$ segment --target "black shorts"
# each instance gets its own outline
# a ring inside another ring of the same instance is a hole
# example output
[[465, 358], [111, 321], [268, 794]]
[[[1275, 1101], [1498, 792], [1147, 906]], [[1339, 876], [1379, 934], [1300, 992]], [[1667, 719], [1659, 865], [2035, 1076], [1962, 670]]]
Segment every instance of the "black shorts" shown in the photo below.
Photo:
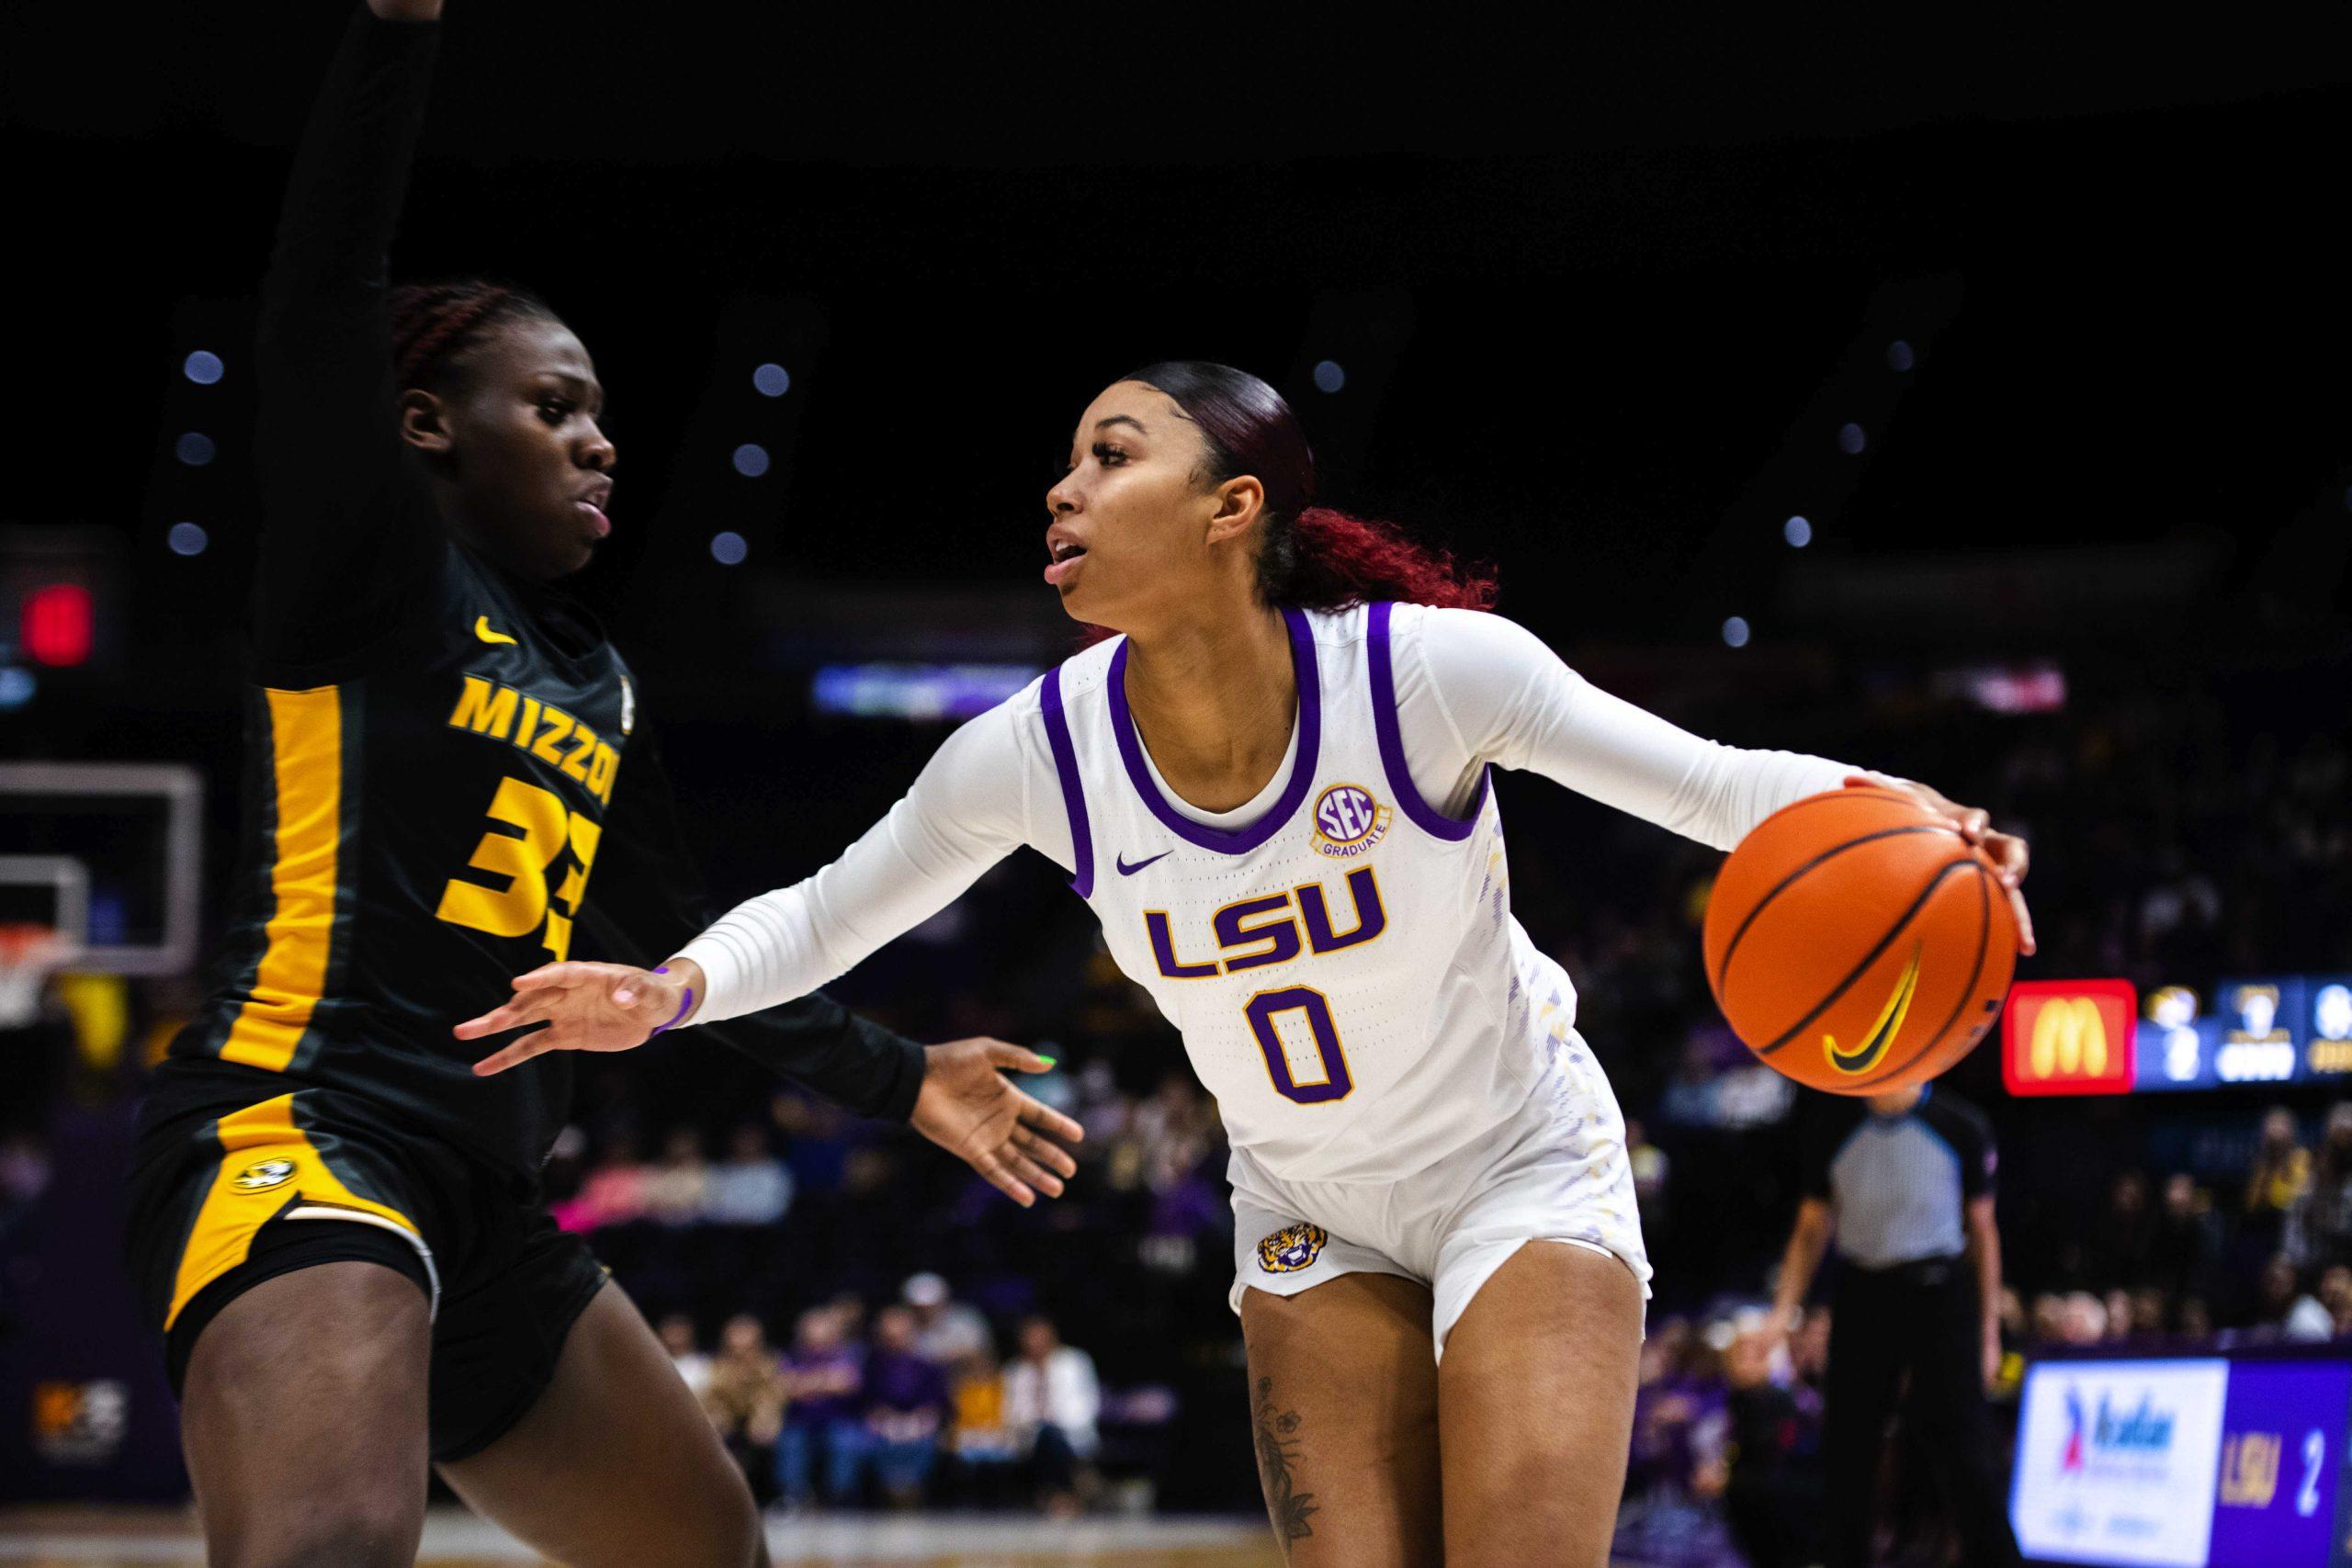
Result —
[[141, 1133], [131, 1177], [125, 1250], [145, 1321], [164, 1337], [172, 1388], [178, 1393], [197, 1337], [232, 1300], [265, 1280], [301, 1268], [350, 1259], [376, 1261], [409, 1276], [428, 1297], [433, 1315], [429, 1408], [431, 1457], [438, 1463], [469, 1458], [511, 1429], [548, 1385], [569, 1329], [608, 1276], [580, 1238], [559, 1229], [530, 1184], [456, 1146], [398, 1124], [368, 1099], [330, 1089], [300, 1089], [232, 1111], [150, 1117]]

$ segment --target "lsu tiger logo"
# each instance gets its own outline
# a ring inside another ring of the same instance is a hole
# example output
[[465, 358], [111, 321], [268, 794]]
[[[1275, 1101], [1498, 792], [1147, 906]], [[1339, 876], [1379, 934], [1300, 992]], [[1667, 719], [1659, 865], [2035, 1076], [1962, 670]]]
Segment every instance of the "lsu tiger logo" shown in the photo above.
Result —
[[1269, 1273], [1286, 1273], [1303, 1269], [1313, 1263], [1329, 1239], [1328, 1232], [1317, 1225], [1303, 1222], [1281, 1229], [1262, 1238], [1257, 1247], [1261, 1269]]
[[280, 1186], [294, 1174], [297, 1168], [293, 1161], [281, 1157], [258, 1161], [247, 1167], [233, 1179], [232, 1184], [241, 1191], [251, 1192], [264, 1191]]
[[1368, 852], [1385, 837], [1391, 817], [1390, 807], [1381, 805], [1370, 792], [1353, 784], [1340, 784], [1324, 790], [1314, 807], [1312, 844], [1317, 852], [1335, 859], [1350, 859]]

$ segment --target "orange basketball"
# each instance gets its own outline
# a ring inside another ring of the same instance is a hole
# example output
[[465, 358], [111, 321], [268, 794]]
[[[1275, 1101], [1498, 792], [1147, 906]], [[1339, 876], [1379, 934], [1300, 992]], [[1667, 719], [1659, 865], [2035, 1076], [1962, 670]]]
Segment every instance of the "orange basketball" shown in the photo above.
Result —
[[1853, 787], [1800, 799], [1763, 820], [1736, 847], [1721, 869], [1704, 918], [1703, 952], [1711, 988], [1732, 1029], [1765, 1062], [1797, 1082], [1836, 1094], [1868, 1095], [1930, 1079], [1966, 1055], [1997, 1018], [2012, 976], [2018, 939], [2014, 915], [1989, 857], [1908, 795], [1884, 788]]

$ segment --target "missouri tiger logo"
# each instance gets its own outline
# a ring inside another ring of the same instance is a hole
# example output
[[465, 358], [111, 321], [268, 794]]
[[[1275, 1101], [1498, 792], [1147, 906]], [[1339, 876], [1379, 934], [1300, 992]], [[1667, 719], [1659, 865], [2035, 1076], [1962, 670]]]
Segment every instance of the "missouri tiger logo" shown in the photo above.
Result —
[[1261, 1239], [1257, 1249], [1261, 1269], [1271, 1273], [1286, 1273], [1303, 1269], [1313, 1263], [1329, 1239], [1328, 1232], [1317, 1225], [1304, 1222], [1282, 1228]]
[[255, 1162], [243, 1169], [233, 1179], [232, 1184], [241, 1191], [253, 1192], [266, 1190], [281, 1185], [296, 1173], [296, 1162], [282, 1158], [272, 1158]]

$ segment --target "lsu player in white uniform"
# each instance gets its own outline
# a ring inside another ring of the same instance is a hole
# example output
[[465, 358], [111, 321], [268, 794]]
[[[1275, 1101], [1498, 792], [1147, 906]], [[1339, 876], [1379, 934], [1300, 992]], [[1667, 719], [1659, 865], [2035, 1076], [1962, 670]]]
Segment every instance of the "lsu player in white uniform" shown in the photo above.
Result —
[[[1312, 508], [1313, 459], [1294, 415], [1271, 387], [1229, 367], [1190, 362], [1151, 367], [1106, 389], [1081, 418], [1067, 477], [1049, 492], [1048, 576], [1073, 617], [1125, 634], [1098, 643], [953, 735], [888, 817], [815, 877], [740, 905], [658, 972], [560, 963], [518, 978], [514, 1000], [458, 1029], [467, 1038], [544, 1021], [477, 1067], [494, 1072], [550, 1048], [628, 1049], [659, 1026], [727, 1018], [807, 993], [934, 913], [1023, 843], [1066, 868], [1118, 962], [1176, 1026], [1228, 1130], [1237, 1230], [1234, 1299], [1248, 1343], [1254, 1441], [1274, 1530], [1293, 1563], [1602, 1563], [1625, 1468], [1647, 1278], [1620, 1111], [1575, 1022], [1574, 986], [1515, 921], [1491, 767], [1522, 768], [1724, 849], [1777, 807], [1858, 775], [1833, 761], [1713, 745], [1587, 684], [1530, 634], [1483, 609], [1493, 584], [1381, 525]], [[1058, 1193], [1072, 1162], [1035, 1126], [1015, 1131], [1000, 1185]], [[2024, 847], [1922, 785], [1908, 785], [1991, 846], [2016, 883]]]

